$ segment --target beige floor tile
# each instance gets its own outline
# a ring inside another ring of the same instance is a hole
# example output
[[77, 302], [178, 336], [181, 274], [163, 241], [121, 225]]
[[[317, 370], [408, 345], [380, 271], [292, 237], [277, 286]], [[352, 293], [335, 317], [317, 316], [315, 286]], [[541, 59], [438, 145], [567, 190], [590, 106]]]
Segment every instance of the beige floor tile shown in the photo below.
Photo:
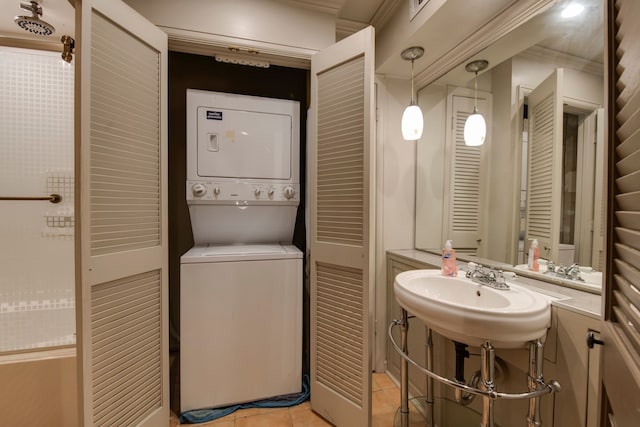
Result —
[[273, 413], [277, 412], [288, 411], [288, 408], [249, 408], [247, 409], [243, 409], [236, 411], [236, 419], [258, 415], [264, 415]]
[[284, 409], [277, 412], [260, 414], [236, 419], [235, 423], [235, 427], [292, 427], [292, 421], [288, 410]]
[[229, 420], [225, 421], [221, 419], [212, 422], [201, 424], [195, 424], [198, 426], [206, 426], [225, 427], [235, 427], [235, 421], [233, 420]]
[[[287, 408], [253, 408], [240, 410], [223, 418], [199, 425], [217, 427], [328, 427], [332, 425], [311, 410], [310, 402], [308, 401], [296, 406]], [[400, 404], [400, 393], [394, 382], [385, 374], [373, 374], [372, 381], [372, 427], [393, 427], [395, 414]], [[170, 422], [170, 427], [178, 426], [178, 419], [173, 413]], [[411, 411], [415, 413], [415, 408], [411, 407]]]
[[395, 411], [387, 411], [389, 412], [380, 413], [372, 415], [372, 427], [392, 427], [394, 419]]
[[312, 411], [309, 405], [302, 408], [294, 407], [290, 409], [290, 415], [293, 427], [331, 427], [331, 424], [324, 420], [323, 418]]
[[387, 404], [392, 406], [392, 407], [396, 408], [400, 406], [400, 391], [396, 388], [387, 388], [382, 390], [382, 394], [384, 395], [384, 400]]
[[389, 402], [389, 395], [385, 394], [385, 390], [379, 390], [372, 393], [372, 413], [373, 415], [385, 413], [396, 410], [398, 406], [391, 403], [393, 402]]
[[[373, 378], [373, 382], [377, 387], [377, 389], [397, 389], [396, 385], [386, 373], [374, 373], [372, 377]], [[374, 391], [376, 390], [374, 387]]]
[[311, 410], [311, 408], [310, 401], [308, 400], [296, 406], [289, 407], [289, 411], [291, 412], [302, 411], [306, 411]]

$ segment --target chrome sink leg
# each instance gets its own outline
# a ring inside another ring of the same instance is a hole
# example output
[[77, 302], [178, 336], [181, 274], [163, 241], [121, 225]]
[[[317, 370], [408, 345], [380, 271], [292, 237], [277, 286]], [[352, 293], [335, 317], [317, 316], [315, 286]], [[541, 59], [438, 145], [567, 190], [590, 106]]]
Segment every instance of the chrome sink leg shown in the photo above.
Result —
[[[535, 391], [544, 386], [543, 369], [543, 344], [539, 338], [538, 340], [529, 342], [529, 362], [528, 385], [528, 391]], [[538, 427], [542, 425], [540, 413], [540, 397], [529, 398], [529, 407], [527, 419], [527, 427]]]
[[[426, 427], [434, 427], [434, 379], [427, 375], [426, 404]], [[426, 353], [426, 369], [433, 372], [433, 334], [431, 328], [426, 328], [426, 334], [427, 334], [425, 347]]]
[[[485, 341], [481, 347], [481, 383], [480, 388], [485, 391], [491, 392], [495, 391], [494, 373], [495, 363], [495, 350], [489, 341]], [[488, 396], [483, 396], [483, 407], [481, 427], [494, 427], [493, 399]]]
[[[409, 385], [408, 376], [408, 363], [406, 359], [402, 358], [401, 361], [401, 404], [400, 409], [401, 423], [401, 427], [408, 427], [409, 423], [409, 412], [408, 401], [409, 403], [408, 392]], [[408, 354], [408, 347], [407, 340], [409, 324], [408, 321], [408, 314], [405, 309], [401, 309], [401, 348], [403, 353]]]

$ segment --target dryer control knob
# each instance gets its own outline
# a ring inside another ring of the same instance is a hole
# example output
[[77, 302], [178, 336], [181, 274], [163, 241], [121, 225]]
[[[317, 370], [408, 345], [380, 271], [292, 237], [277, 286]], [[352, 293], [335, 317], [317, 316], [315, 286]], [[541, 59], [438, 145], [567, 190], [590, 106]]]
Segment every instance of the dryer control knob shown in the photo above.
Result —
[[288, 186], [283, 189], [284, 194], [285, 198], [289, 199], [293, 198], [295, 194], [295, 189], [292, 187], [290, 186]]
[[207, 192], [207, 189], [205, 185], [199, 183], [192, 185], [192, 192], [194, 196], [200, 197], [204, 196]]
[[273, 198], [275, 192], [273, 188], [269, 188], [268, 193], [269, 198]]
[[261, 193], [261, 189], [260, 188], [256, 188], [254, 191], [255, 197], [258, 198], [259, 198]]
[[219, 186], [216, 186], [215, 188], [214, 186], [213, 193], [216, 197], [217, 196], [221, 193], [221, 188]]

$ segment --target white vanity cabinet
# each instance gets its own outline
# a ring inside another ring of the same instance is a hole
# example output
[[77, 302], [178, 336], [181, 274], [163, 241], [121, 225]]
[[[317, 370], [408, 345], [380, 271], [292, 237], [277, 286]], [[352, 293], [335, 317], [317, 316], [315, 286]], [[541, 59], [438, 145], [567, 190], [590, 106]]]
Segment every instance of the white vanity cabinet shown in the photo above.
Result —
[[578, 313], [562, 307], [552, 307], [557, 313], [557, 345], [555, 359], [550, 361], [545, 354], [545, 377], [558, 379], [562, 387], [562, 391], [555, 396], [554, 415], [555, 426], [568, 426], [593, 427], [597, 426], [598, 389], [600, 354], [600, 345], [590, 349], [587, 344], [587, 334], [592, 331], [599, 336], [600, 320], [596, 318]]
[[[597, 316], [575, 308], [571, 304], [571, 300], [556, 300], [552, 306], [552, 322], [545, 341], [543, 373], [546, 382], [553, 379], [560, 383], [562, 390], [554, 395], [544, 395], [541, 400], [541, 413], [543, 426], [568, 427], [593, 427], [597, 425], [598, 390], [600, 345], [590, 349], [587, 344], [587, 334], [591, 331], [598, 335], [600, 320]], [[504, 392], [525, 392], [527, 388], [528, 349], [500, 350], [495, 352], [498, 360], [498, 390]], [[416, 269], [439, 268], [437, 256], [426, 257], [429, 261], [399, 255], [391, 251], [387, 253], [387, 319], [400, 319], [400, 308], [395, 299], [393, 288], [395, 277], [400, 272]], [[495, 420], [498, 426], [509, 427], [526, 426], [528, 400], [496, 400], [495, 405]], [[447, 338], [434, 334], [434, 363], [435, 371], [449, 378], [454, 378], [455, 360], [454, 344]], [[410, 319], [408, 342], [409, 354], [413, 359], [424, 364], [425, 356], [425, 327], [419, 319]], [[409, 376], [409, 391], [411, 396], [424, 396], [426, 392], [426, 376], [410, 365]], [[387, 370], [393, 377], [400, 378], [400, 357], [389, 343], [387, 347]], [[467, 382], [480, 365], [479, 348], [469, 347], [470, 356], [465, 362], [465, 378]], [[454, 399], [454, 389], [435, 382], [435, 398]], [[467, 407], [480, 413], [482, 399], [477, 398]], [[442, 418], [448, 416], [437, 410]]]

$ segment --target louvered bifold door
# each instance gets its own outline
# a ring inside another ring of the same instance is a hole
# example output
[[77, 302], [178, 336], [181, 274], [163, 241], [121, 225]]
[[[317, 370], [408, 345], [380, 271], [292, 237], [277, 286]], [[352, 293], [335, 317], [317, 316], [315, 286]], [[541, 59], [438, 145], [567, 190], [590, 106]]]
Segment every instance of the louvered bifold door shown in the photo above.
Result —
[[364, 427], [370, 425], [372, 321], [373, 248], [374, 178], [374, 139], [373, 56], [374, 32], [371, 26], [313, 56], [311, 77], [312, 121], [310, 148], [311, 229], [310, 254], [311, 276], [311, 408], [337, 427]]
[[608, 121], [609, 129], [607, 136], [609, 140], [609, 219], [605, 281], [604, 319], [601, 336], [603, 343], [601, 376], [606, 404], [601, 412], [601, 425], [614, 425], [618, 427], [637, 426], [640, 419], [640, 26], [640, 2], [635, 0], [613, 1], [609, 1], [608, 16], [609, 33], [613, 36], [609, 41]]
[[528, 98], [529, 118], [529, 136], [527, 166], [527, 176], [525, 254], [533, 238], [539, 241], [540, 256], [558, 263], [562, 180], [562, 148], [563, 114], [562, 91], [563, 69], [556, 69], [551, 75], [530, 93]]
[[[486, 210], [482, 209], [482, 155], [484, 146], [466, 146], [464, 139], [464, 126], [468, 117], [474, 112], [474, 98], [453, 95], [451, 99], [451, 132], [448, 137], [449, 177], [445, 192], [445, 198], [447, 205], [443, 223], [445, 240], [452, 240], [455, 249], [475, 252], [481, 240], [481, 233], [482, 213]], [[478, 99], [478, 107], [484, 116], [487, 123], [491, 123], [490, 104], [484, 99]]]
[[76, 1], [77, 22], [81, 23], [76, 30], [76, 172], [80, 176], [76, 209], [80, 219], [76, 248], [76, 279], [79, 380], [82, 426], [159, 426], [168, 424], [167, 233], [166, 178], [166, 71], [167, 39], [165, 34], [119, 0]]

